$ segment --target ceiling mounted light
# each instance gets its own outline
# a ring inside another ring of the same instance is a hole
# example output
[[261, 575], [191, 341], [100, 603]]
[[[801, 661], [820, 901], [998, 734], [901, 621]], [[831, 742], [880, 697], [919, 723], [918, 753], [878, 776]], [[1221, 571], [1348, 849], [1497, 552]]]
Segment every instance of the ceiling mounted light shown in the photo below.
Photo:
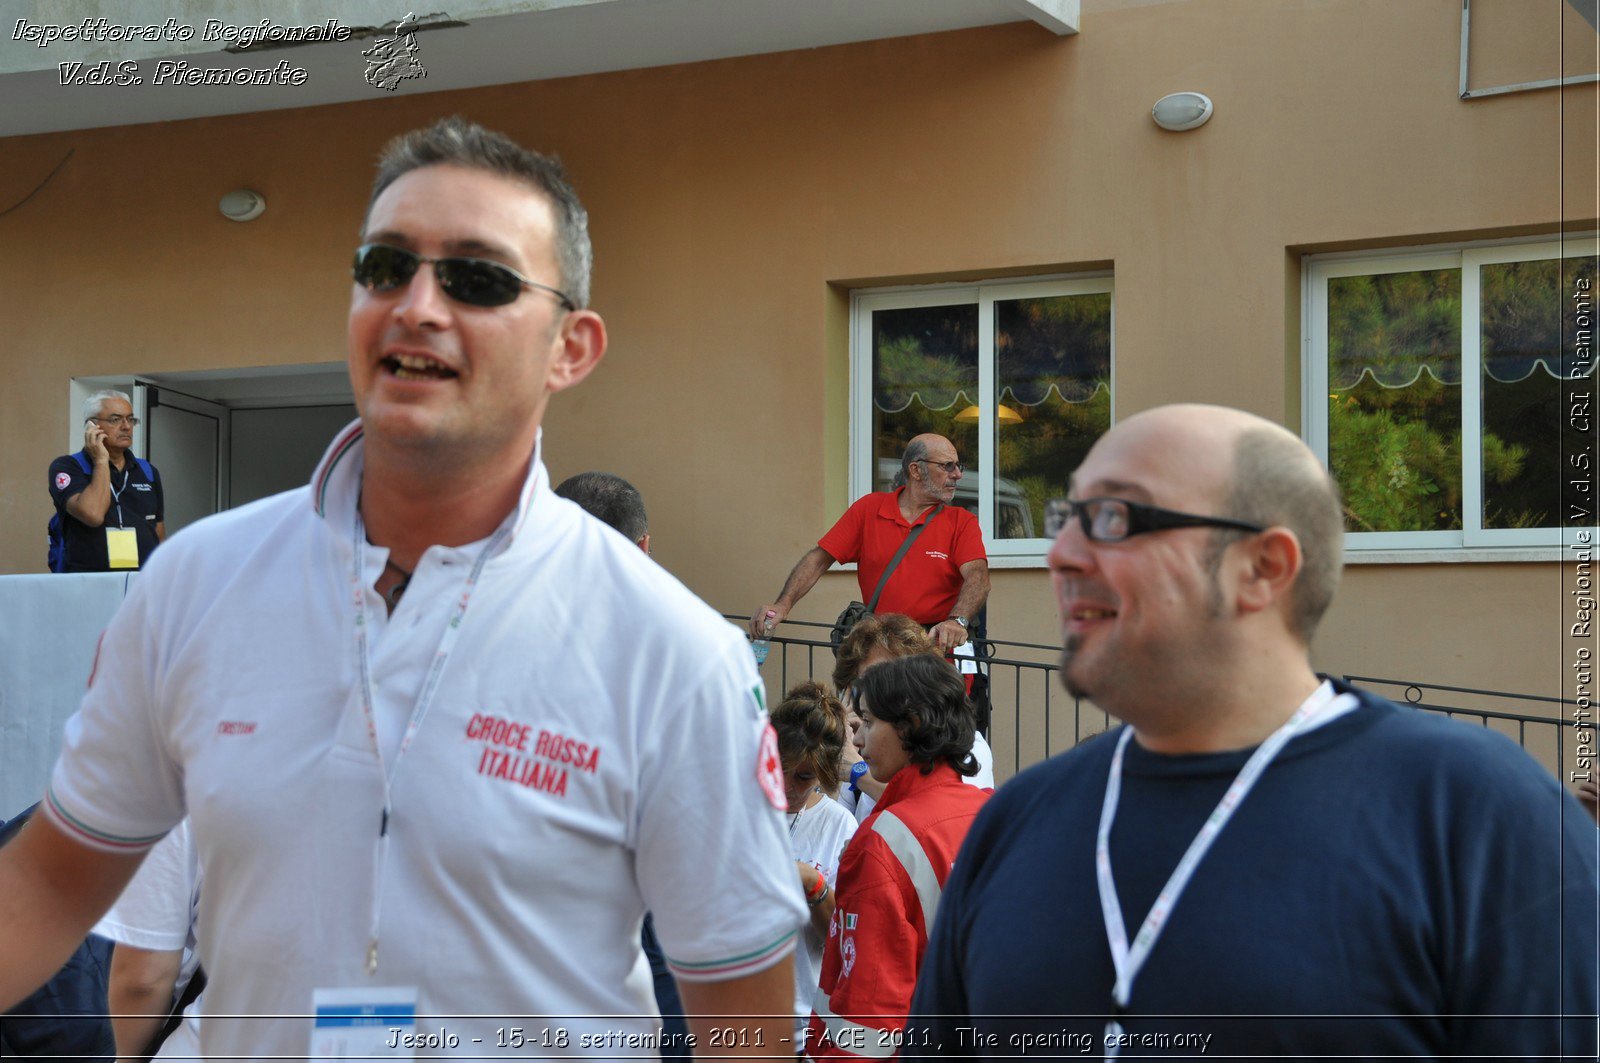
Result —
[[1214, 108], [1212, 100], [1204, 94], [1195, 92], [1180, 92], [1165, 96], [1156, 102], [1151, 113], [1153, 120], [1162, 128], [1171, 131], [1184, 131], [1196, 128], [1206, 123], [1212, 115]]
[[[999, 423], [1003, 425], [1022, 423], [1023, 418], [1020, 412], [1004, 404], [999, 404], [997, 414]], [[976, 424], [979, 420], [981, 413], [980, 408], [976, 405], [970, 405], [955, 415], [953, 419], [958, 423], [969, 424]]]
[[265, 198], [260, 193], [247, 189], [238, 189], [223, 196], [219, 203], [220, 212], [229, 219], [240, 222], [250, 221], [258, 217], [264, 212], [266, 205]]

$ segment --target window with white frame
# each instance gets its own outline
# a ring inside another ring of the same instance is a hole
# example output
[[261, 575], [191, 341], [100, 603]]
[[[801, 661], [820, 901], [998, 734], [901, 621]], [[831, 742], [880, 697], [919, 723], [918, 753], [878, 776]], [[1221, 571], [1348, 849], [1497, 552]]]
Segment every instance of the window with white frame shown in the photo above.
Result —
[[1423, 252], [1310, 258], [1306, 272], [1308, 354], [1305, 414], [1308, 441], [1327, 463], [1344, 496], [1347, 545], [1354, 550], [1551, 546], [1572, 541], [1577, 527], [1594, 524], [1592, 502], [1582, 514], [1571, 509], [1568, 487], [1575, 475], [1591, 480], [1589, 470], [1572, 468], [1577, 455], [1592, 450], [1593, 428], [1589, 413], [1594, 383], [1592, 330], [1597, 241], [1565, 239]]
[[1048, 548], [1044, 518], [1048, 501], [1065, 496], [1067, 480], [1097, 438], [1110, 427], [1113, 377], [1112, 277], [1100, 276], [956, 286], [935, 286], [856, 292], [852, 300], [852, 497], [892, 487], [906, 443], [922, 432], [936, 432], [952, 440], [965, 467], [954, 501], [977, 515], [991, 556], [1038, 557]]

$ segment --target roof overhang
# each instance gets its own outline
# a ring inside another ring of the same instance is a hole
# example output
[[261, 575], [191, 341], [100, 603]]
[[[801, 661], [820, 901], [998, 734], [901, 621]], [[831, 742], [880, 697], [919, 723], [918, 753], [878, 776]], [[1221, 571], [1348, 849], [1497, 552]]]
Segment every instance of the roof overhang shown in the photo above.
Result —
[[[9, 8], [0, 35], [0, 137], [293, 108], [512, 83], [794, 50], [1032, 20], [1051, 33], [1067, 35], [1078, 31], [1079, 0], [518, 0], [464, 0], [441, 12], [404, 7], [404, 0], [328, 3], [218, 2], [198, 5], [190, 0], [35, 0]], [[415, 56], [426, 76], [404, 80], [388, 91], [368, 83], [365, 52], [412, 12], [418, 25]], [[263, 25], [303, 33], [310, 27], [332, 25], [339, 40], [276, 42], [239, 49], [240, 33]], [[272, 72], [272, 84], [185, 83], [215, 70], [218, 79], [242, 68]]]

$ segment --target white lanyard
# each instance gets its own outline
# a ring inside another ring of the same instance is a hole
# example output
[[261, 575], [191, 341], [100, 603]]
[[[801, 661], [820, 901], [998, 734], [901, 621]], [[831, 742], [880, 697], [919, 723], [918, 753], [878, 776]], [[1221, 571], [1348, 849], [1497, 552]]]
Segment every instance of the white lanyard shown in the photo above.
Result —
[[1330, 684], [1324, 682], [1249, 758], [1189, 846], [1152, 905], [1130, 949], [1114, 881], [1108, 843], [1119, 800], [1124, 750], [1133, 736], [1133, 728], [1124, 728], [1111, 762], [1096, 841], [1096, 873], [1103, 918], [1116, 976], [1112, 994], [1114, 1015], [1105, 1028], [1106, 1057], [1117, 1056], [1123, 1029], [1117, 1018], [1128, 1006], [1133, 984], [1200, 861], [1258, 779], [1285, 744], [1311, 724], [1346, 706], [1345, 699], [1336, 697]]
[[113, 484], [113, 476], [108, 468], [108, 485], [117, 513], [117, 525], [119, 529], [126, 528], [120, 504], [120, 495], [126, 490], [131, 474], [131, 463], [134, 459], [130, 457], [125, 459], [126, 464], [123, 471], [124, 475], [122, 488], [118, 489]]
[[353, 559], [351, 584], [355, 608], [355, 635], [361, 703], [368, 734], [383, 782], [383, 800], [374, 863], [373, 899], [366, 970], [370, 976], [376, 972], [383, 881], [388, 853], [393, 784], [400, 762], [413, 740], [431, 705], [444, 667], [456, 641], [475, 586], [489, 558], [510, 533], [510, 526], [504, 526], [493, 535], [478, 556], [453, 607], [433, 660], [420, 690], [410, 719], [392, 765], [385, 767], [377, 731], [372, 688], [365, 567], [365, 537], [364, 524], [358, 511], [355, 517]]

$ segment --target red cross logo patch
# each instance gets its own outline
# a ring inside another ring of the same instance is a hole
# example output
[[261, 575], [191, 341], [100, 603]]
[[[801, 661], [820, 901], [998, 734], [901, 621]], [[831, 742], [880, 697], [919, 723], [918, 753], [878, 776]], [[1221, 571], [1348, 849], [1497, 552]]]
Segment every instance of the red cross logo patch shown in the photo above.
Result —
[[776, 733], [769, 722], [764, 724], [757, 761], [757, 778], [770, 804], [781, 813], [788, 810], [788, 804], [784, 783], [783, 771], [778, 749]]

